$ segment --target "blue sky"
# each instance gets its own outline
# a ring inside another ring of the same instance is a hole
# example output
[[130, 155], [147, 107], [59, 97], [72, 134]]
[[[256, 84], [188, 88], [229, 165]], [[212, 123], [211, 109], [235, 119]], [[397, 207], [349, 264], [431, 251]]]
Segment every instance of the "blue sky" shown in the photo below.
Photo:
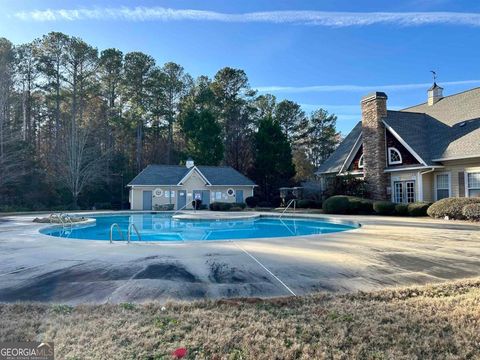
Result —
[[427, 88], [431, 80], [430, 69], [438, 72], [438, 81], [445, 89], [447, 95], [480, 85], [480, 2], [451, 0], [363, 1], [322, 0], [310, 1], [255, 0], [175, 1], [65, 1], [43, 0], [20, 1], [0, 0], [0, 34], [16, 44], [27, 42], [50, 31], [60, 31], [79, 37], [100, 49], [115, 47], [125, 52], [142, 51], [153, 56], [159, 64], [169, 61], [179, 62], [193, 76], [204, 74], [213, 76], [218, 69], [227, 66], [243, 68], [249, 77], [251, 86], [274, 94], [279, 99], [287, 98], [302, 104], [307, 112], [321, 106], [338, 115], [338, 128], [344, 133], [348, 132], [360, 118], [359, 102], [362, 96], [373, 90], [384, 91], [389, 95], [388, 106], [393, 110], [425, 101]]

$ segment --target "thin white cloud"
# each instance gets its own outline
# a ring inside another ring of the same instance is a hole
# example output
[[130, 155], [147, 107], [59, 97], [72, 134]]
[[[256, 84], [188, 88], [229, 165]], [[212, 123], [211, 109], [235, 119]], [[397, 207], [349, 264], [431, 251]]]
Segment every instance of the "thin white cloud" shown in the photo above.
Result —
[[[305, 86], [296, 87], [292, 86], [262, 86], [256, 87], [256, 90], [263, 93], [297, 93], [320, 92], [357, 92], [380, 91], [398, 91], [422, 88], [427, 88], [431, 86], [431, 83], [414, 83], [410, 84], [401, 84], [379, 85], [327, 85]], [[456, 81], [442, 82], [439, 84], [448, 86], [480, 84], [480, 80], [465, 80], [461, 81]]]
[[99, 20], [158, 21], [176, 21], [185, 20], [248, 23], [256, 23], [299, 24], [332, 27], [366, 26], [378, 24], [385, 24], [405, 26], [414, 26], [436, 24], [480, 26], [480, 13], [440, 12], [334, 12], [312, 11], [275, 11], [240, 13], [226, 13], [202, 10], [186, 9], [175, 9], [156, 6], [158, 7], [123, 7], [101, 8], [53, 9], [38, 10], [18, 12], [14, 14], [16, 18], [27, 21], [38, 21], [43, 22], [62, 21]]

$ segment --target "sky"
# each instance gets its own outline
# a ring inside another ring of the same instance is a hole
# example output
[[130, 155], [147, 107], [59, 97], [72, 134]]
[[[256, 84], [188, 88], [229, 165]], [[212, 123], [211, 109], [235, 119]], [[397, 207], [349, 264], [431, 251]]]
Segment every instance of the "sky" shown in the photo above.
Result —
[[431, 70], [436, 70], [438, 83], [445, 89], [444, 94], [454, 94], [480, 85], [480, 2], [467, 0], [399, 0], [395, 1], [343, 0], [288, 1], [282, 0], [208, 0], [146, 1], [33, 0], [25, 1], [0, 0], [0, 37], [5, 37], [15, 44], [29, 42], [51, 31], [60, 31], [73, 36], [77, 36], [101, 50], [114, 47], [126, 52], [141, 51], [152, 55], [160, 65], [171, 60], [180, 64], [193, 76], [206, 75], [213, 77], [217, 70], [226, 66], [241, 68], [247, 73], [251, 86], [261, 93], [272, 93], [280, 100], [289, 99], [301, 104], [307, 113], [321, 107], [338, 116], [337, 127], [345, 135], [360, 119], [360, 99], [371, 91], [386, 91], [389, 109], [399, 109], [426, 101], [426, 92], [432, 81]]

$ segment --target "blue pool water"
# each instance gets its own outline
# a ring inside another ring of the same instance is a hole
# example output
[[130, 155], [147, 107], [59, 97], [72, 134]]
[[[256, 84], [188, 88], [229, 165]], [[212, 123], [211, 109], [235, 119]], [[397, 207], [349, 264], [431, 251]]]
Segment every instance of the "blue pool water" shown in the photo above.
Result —
[[[282, 237], [333, 233], [352, 229], [356, 226], [329, 222], [322, 220], [303, 218], [290, 218], [264, 217], [236, 220], [186, 220], [172, 219], [171, 214], [133, 214], [90, 216], [88, 217], [95, 218], [97, 223], [66, 230], [55, 228], [48, 228], [41, 231], [43, 234], [74, 239], [89, 240], [110, 240], [110, 228], [113, 223], [118, 223], [126, 239], [127, 229], [131, 223], [135, 224], [140, 234], [142, 241], [175, 241], [208, 240], [244, 239], [253, 238]], [[121, 240], [119, 232], [115, 229], [113, 235], [114, 240]], [[134, 231], [131, 240], [135, 242], [139, 240]]]

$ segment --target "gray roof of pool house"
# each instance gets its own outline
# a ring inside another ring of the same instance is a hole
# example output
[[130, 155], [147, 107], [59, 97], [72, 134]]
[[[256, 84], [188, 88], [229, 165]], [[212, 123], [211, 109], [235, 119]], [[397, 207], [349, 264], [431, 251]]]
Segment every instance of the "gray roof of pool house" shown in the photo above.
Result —
[[183, 165], [148, 165], [145, 169], [136, 176], [127, 186], [143, 186], [181, 185], [181, 181], [194, 169], [198, 170], [203, 177], [208, 181], [209, 185], [226, 186], [255, 186], [254, 182], [233, 168], [228, 166], [196, 166], [189, 168]]

